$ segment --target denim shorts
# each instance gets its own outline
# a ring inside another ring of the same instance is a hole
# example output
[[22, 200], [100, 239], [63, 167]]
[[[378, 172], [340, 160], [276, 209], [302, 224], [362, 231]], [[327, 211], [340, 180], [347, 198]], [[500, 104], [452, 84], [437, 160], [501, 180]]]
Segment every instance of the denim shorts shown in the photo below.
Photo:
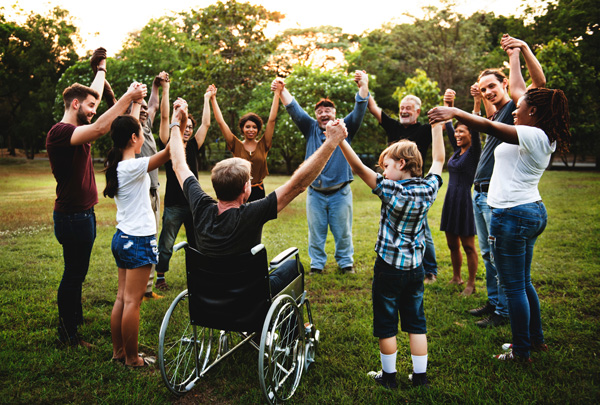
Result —
[[112, 242], [111, 249], [117, 265], [119, 268], [128, 269], [138, 268], [150, 264], [158, 264], [158, 247], [156, 235], [148, 236], [132, 236], [124, 233], [118, 229], [113, 237]]
[[426, 320], [423, 307], [424, 279], [424, 270], [422, 265], [412, 271], [401, 271], [390, 265], [378, 256], [374, 266], [374, 276], [372, 286], [373, 316], [373, 333], [375, 337], [382, 338], [392, 337], [398, 335], [398, 321], [400, 316], [401, 331], [413, 334], [426, 334]]

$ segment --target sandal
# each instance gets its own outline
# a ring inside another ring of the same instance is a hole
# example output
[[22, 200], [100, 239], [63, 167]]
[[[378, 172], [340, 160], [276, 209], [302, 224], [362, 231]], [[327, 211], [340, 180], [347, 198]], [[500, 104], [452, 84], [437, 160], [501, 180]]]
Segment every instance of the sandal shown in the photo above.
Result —
[[143, 368], [154, 365], [156, 362], [156, 358], [152, 356], [146, 356], [141, 353], [140, 354], [140, 359], [141, 357], [143, 361], [143, 365], [127, 365], [125, 366], [132, 369]]

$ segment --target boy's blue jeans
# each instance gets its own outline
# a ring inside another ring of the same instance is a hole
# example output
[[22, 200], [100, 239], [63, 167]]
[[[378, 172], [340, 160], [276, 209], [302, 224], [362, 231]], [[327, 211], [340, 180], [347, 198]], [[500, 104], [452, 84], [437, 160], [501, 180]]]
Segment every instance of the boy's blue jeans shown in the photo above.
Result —
[[532, 342], [538, 344], [544, 342], [541, 320], [539, 299], [536, 291], [531, 281], [531, 267], [534, 245], [538, 237], [543, 231], [547, 223], [547, 214], [544, 204], [540, 201], [503, 209], [492, 209], [492, 217], [490, 231], [490, 243], [491, 253], [497, 269], [499, 278], [507, 297], [513, 340], [513, 351], [517, 356], [529, 357], [529, 353]]

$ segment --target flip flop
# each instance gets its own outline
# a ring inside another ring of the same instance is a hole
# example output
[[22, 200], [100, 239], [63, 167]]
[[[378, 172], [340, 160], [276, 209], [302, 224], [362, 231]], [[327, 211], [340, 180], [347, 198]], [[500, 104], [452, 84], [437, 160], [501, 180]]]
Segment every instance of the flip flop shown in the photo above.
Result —
[[127, 368], [134, 369], [143, 368], [154, 365], [156, 361], [156, 358], [152, 356], [140, 356], [143, 360], [143, 364], [138, 366], [136, 365], [126, 365]]

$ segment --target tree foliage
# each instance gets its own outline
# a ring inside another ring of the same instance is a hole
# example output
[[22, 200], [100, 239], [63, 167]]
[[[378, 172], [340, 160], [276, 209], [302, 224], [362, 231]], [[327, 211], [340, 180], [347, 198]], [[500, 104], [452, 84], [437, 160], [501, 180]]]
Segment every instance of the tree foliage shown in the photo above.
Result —
[[56, 7], [45, 15], [30, 13], [23, 24], [7, 20], [0, 8], [0, 134], [12, 155], [17, 147], [27, 149], [29, 159], [42, 147], [47, 132], [53, 123], [52, 111], [56, 83], [64, 71], [78, 59], [75, 48], [79, 40], [76, 27], [72, 24], [68, 11]]

